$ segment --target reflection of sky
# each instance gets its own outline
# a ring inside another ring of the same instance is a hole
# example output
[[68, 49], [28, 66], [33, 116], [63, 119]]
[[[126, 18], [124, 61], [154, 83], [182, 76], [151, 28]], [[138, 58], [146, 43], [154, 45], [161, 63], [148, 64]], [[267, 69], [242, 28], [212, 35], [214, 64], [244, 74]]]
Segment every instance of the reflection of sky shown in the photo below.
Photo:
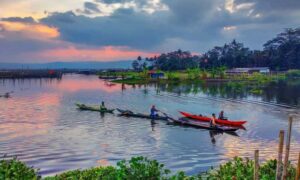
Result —
[[67, 76], [63, 81], [62, 83], [54, 84], [49, 84], [51, 88], [53, 88], [68, 92], [76, 92], [86, 90], [98, 90], [103, 91], [109, 93], [116, 92], [121, 90], [121, 84], [114, 84], [101, 81], [100, 82], [98, 78], [92, 78], [87, 81], [86, 79], [74, 79], [70, 78]]
[[[141, 155], [157, 159], [173, 170], [186, 170], [189, 174], [207, 170], [211, 165], [216, 165], [237, 155], [252, 157], [254, 149], [260, 149], [260, 159], [268, 159], [276, 157], [279, 129], [287, 129], [287, 118], [289, 113], [295, 113], [296, 110], [278, 107], [213, 99], [206, 98], [204, 94], [195, 94], [183, 95], [179, 97], [175, 94], [164, 92], [157, 93], [152, 87], [148, 87], [146, 92], [144, 86], [133, 88], [127, 86], [126, 90], [122, 91], [121, 85], [109, 85], [93, 76], [66, 75], [59, 81], [55, 80], [7, 81], [0, 85], [0, 92], [14, 91], [11, 99], [0, 99], [0, 154], [18, 155], [19, 158], [36, 167], [41, 168], [41, 172], [48, 175], [70, 169], [85, 168], [102, 165], [113, 165], [119, 160]], [[223, 134], [215, 135], [216, 144], [212, 144], [210, 135], [208, 131], [169, 125], [162, 121], [152, 127], [150, 122], [146, 120], [121, 117], [110, 114], [101, 115], [94, 112], [79, 111], [74, 107], [74, 102], [81, 102], [89, 104], [99, 104], [100, 100], [105, 100], [107, 107], [129, 109], [139, 112], [149, 113], [149, 109], [152, 104], [156, 104], [159, 109], [175, 117], [179, 116], [178, 110], [206, 114], [215, 113], [223, 109], [228, 117], [235, 120], [240, 119], [249, 121], [246, 125], [247, 131], [238, 131], [239, 137]], [[291, 160], [295, 161], [300, 150], [300, 142], [299, 121], [295, 121], [293, 131], [291, 150]]]
[[60, 105], [60, 101], [59, 97], [55, 94], [44, 93], [40, 93], [30, 97], [12, 98], [5, 100], [0, 104], [1, 114], [0, 118], [1, 122], [0, 125], [1, 133], [7, 134], [5, 138], [11, 139], [14, 138], [21, 137], [23, 138], [37, 135], [46, 134], [49, 129], [56, 122], [58, 117], [58, 113], [56, 110]]

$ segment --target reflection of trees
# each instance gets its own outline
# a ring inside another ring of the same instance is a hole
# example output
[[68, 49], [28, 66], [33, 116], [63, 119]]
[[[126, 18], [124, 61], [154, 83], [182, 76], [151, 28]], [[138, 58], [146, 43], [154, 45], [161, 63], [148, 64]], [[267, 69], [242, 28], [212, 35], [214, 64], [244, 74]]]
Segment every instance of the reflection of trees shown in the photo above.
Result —
[[[161, 92], [165, 92], [174, 93], [178, 95], [186, 94], [195, 94], [202, 93], [208, 96], [225, 98], [230, 99], [240, 99], [245, 98], [249, 96], [262, 98], [263, 101], [280, 103], [281, 104], [287, 104], [296, 106], [300, 106], [300, 80], [296, 81], [282, 81], [275, 83], [271, 83], [263, 87], [255, 84], [249, 84], [241, 82], [213, 83], [197, 82], [193, 83], [187, 82], [160, 83], [149, 84], [142, 86], [138, 86], [138, 88], [143, 88], [144, 95], [148, 93], [148, 88], [155, 88], [157, 95]], [[254, 89], [259, 89], [261, 93], [256, 94], [251, 91]], [[136, 85], [131, 87], [136, 88]]]
[[266, 90], [264, 91], [263, 92], [262, 97], [264, 101], [271, 101], [282, 104], [287, 104], [291, 105], [298, 106], [300, 105], [300, 80], [291, 82], [287, 81], [281, 81], [277, 83], [272, 83], [264, 89]]

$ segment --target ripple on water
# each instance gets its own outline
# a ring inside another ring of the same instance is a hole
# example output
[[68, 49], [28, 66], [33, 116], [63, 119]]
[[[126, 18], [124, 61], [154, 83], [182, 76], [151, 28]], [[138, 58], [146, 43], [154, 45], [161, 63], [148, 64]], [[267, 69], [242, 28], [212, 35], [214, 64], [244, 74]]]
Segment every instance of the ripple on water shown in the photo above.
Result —
[[[256, 100], [230, 99], [208, 96], [203, 93], [184, 95], [180, 95], [170, 92], [163, 92], [157, 93], [153, 87], [149, 87], [146, 95], [142, 89], [133, 89], [126, 85], [126, 91], [121, 91], [121, 85], [116, 85], [112, 90], [96, 77], [90, 76], [80, 76], [64, 76], [61, 81], [23, 81], [13, 83], [9, 81], [4, 82], [5, 88], [1, 84], [0, 89], [7, 89], [15, 91], [13, 98], [4, 100], [0, 98], [0, 155], [17, 156], [28, 164], [40, 169], [42, 175], [51, 175], [68, 170], [103, 165], [115, 165], [117, 161], [135, 156], [146, 156], [157, 160], [173, 170], [183, 170], [190, 174], [194, 174], [208, 169], [212, 166], [220, 164], [237, 155], [245, 157], [252, 157], [254, 149], [259, 149], [261, 160], [276, 157], [279, 130], [287, 128], [287, 118], [289, 114], [295, 115], [295, 119], [299, 118], [299, 109], [277, 107], [274, 103], [256, 102]], [[212, 134], [208, 131], [171, 125], [167, 125], [166, 122], [160, 121], [156, 124], [152, 125], [149, 120], [134, 118], [119, 117], [115, 114], [108, 114], [102, 115], [96, 112], [78, 111], [74, 105], [77, 101], [89, 104], [99, 104], [100, 100], [105, 100], [108, 107], [117, 107], [138, 112], [148, 112], [151, 105], [156, 104], [158, 108], [175, 117], [180, 117], [178, 110], [207, 114], [215, 113], [224, 108], [227, 115], [233, 119], [244, 119], [248, 121], [246, 125], [247, 131], [238, 131], [239, 138], [228, 134]], [[300, 123], [295, 120], [291, 148], [291, 160], [296, 161], [297, 155], [300, 150]]]

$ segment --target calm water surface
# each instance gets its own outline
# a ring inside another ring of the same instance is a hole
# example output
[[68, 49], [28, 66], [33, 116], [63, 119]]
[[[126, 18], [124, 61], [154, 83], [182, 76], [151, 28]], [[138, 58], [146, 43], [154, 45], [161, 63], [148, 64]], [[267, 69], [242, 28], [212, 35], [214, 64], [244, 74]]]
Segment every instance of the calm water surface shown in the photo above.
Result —
[[[262, 95], [254, 96], [246, 91], [235, 92], [232, 88], [215, 85], [201, 85], [197, 84], [179, 85], [152, 85], [144, 86], [110, 85], [94, 76], [66, 75], [60, 80], [0, 80], [0, 94], [13, 91], [11, 99], [0, 99], [0, 155], [16, 156], [30, 165], [40, 169], [41, 175], [51, 175], [68, 170], [103, 165], [115, 165], [117, 161], [135, 156], [146, 156], [160, 161], [172, 170], [182, 170], [191, 175], [206, 170], [235, 156], [252, 157], [254, 149], [259, 149], [262, 160], [276, 157], [278, 131], [282, 129], [287, 129], [287, 121], [288, 115], [292, 115], [299, 120], [300, 83], [280, 84], [274, 84], [267, 87]], [[149, 120], [126, 118], [111, 114], [100, 115], [96, 112], [86, 112], [77, 110], [73, 103], [80, 102], [91, 104], [99, 104], [103, 99], [108, 107], [128, 109], [138, 112], [148, 112], [151, 105], [156, 104], [158, 108], [176, 117], [180, 116], [177, 110], [206, 114], [216, 113], [223, 108], [230, 119], [240, 119], [247, 120], [246, 131], [242, 130], [237, 131], [237, 135], [225, 134], [215, 134], [209, 131], [192, 128], [168, 125], [163, 120], [152, 126]], [[296, 120], [293, 127], [291, 150], [291, 160], [296, 161], [300, 148], [300, 122]]]

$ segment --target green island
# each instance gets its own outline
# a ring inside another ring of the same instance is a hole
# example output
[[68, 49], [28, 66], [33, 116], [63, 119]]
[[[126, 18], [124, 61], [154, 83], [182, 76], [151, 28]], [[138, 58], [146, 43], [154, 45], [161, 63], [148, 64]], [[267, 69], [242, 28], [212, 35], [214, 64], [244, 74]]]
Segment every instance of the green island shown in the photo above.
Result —
[[300, 63], [298, 59], [298, 54], [300, 32], [300, 28], [294, 29], [290, 28], [279, 34], [274, 38], [263, 44], [263, 50], [251, 50], [243, 44], [234, 40], [221, 46], [216, 46], [202, 54], [194, 54], [188, 51], [179, 50], [167, 53], [163, 53], [156, 56], [143, 58], [140, 56], [132, 62], [132, 69], [119, 71], [106, 71], [98, 73], [99, 78], [108, 79], [114, 79], [111, 81], [117, 83], [132, 84], [163, 83], [176, 83], [180, 82], [189, 83], [208, 83], [213, 82], [222, 83], [226, 83], [230, 86], [238, 88], [248, 86], [250, 90], [253, 94], [261, 94], [263, 87], [273, 82], [291, 80], [300, 78]]
[[141, 72], [132, 71], [120, 72], [107, 72], [99, 73], [99, 76], [112, 77], [118, 77], [120, 78], [111, 81], [115, 83], [120, 83], [132, 85], [139, 84], [146, 84], [155, 83], [162, 84], [169, 83], [167, 84], [186, 83], [196, 83], [200, 84], [213, 83], [221, 83], [226, 84], [227, 87], [234, 88], [237, 92], [243, 88], [247, 88], [250, 93], [255, 94], [262, 94], [263, 88], [272, 83], [277, 83], [281, 81], [291, 81], [295, 79], [299, 79], [300, 75], [300, 70], [289, 70], [283, 73], [269, 74], [256, 73], [250, 74], [243, 74], [232, 76], [226, 75], [224, 66], [215, 70], [195, 69], [189, 69], [181, 71], [171, 71], [167, 72], [163, 71], [155, 71], [157, 72], [165, 74], [165, 78], [152, 78], [149, 76], [150, 72], [149, 70], [144, 70]]
[[[216, 168], [212, 168], [206, 172], [191, 176], [186, 175], [183, 171], [173, 173], [162, 164], [154, 160], [143, 157], [133, 157], [130, 161], [123, 160], [118, 162], [116, 166], [96, 167], [83, 170], [73, 170], [65, 172], [64, 173], [49, 177], [41, 177], [38, 170], [28, 166], [24, 163], [16, 159], [0, 160], [0, 179], [29, 179], [62, 180], [77, 180], [90, 179], [88, 180], [105, 179], [109, 180], [116, 179], [137, 179], [141, 180], [146, 179], [157, 180], [161, 179], [166, 180], [185, 180], [208, 179], [215, 180], [220, 179], [229, 180], [234, 178], [237, 179], [242, 179], [249, 180], [253, 179], [254, 165], [254, 161], [247, 158], [236, 157], [232, 160]], [[276, 175], [276, 170], [277, 160], [269, 160], [259, 166], [259, 179], [266, 180], [275, 179]], [[293, 165], [289, 164], [287, 169], [288, 171], [288, 175], [287, 179], [295, 179], [296, 175], [296, 169]]]

